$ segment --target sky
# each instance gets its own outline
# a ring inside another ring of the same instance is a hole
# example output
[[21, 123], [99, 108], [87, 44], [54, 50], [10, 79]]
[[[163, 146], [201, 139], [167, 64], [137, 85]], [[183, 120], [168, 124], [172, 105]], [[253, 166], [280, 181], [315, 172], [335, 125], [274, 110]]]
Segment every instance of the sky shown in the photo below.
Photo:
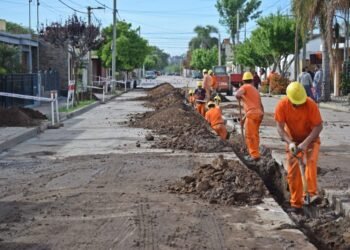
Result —
[[[141, 32], [141, 36], [147, 39], [150, 45], [155, 45], [163, 50], [173, 56], [185, 54], [187, 50], [190, 39], [195, 36], [194, 29], [198, 24], [203, 26], [210, 25], [217, 26], [223, 39], [229, 37], [226, 27], [219, 23], [220, 16], [215, 6], [216, 0], [117, 0], [117, 5], [118, 13], [117, 18], [132, 23], [132, 27], [136, 29], [140, 26]], [[101, 21], [102, 27], [110, 25], [113, 20], [112, 14], [113, 0], [39, 0], [40, 4], [39, 9], [39, 17], [40, 23], [49, 24], [54, 21], [64, 20], [76, 10], [78, 15], [87, 19], [87, 6], [96, 7], [106, 6], [106, 10], [93, 10], [93, 14], [92, 18], [93, 22]], [[38, 0], [0, 0], [0, 19], [3, 19], [21, 24], [27, 27], [29, 26], [29, 1], [31, 1], [31, 27], [36, 30], [37, 16], [36, 8]], [[286, 14], [290, 9], [290, 0], [263, 0], [259, 9], [263, 11], [264, 16], [279, 10]], [[255, 27], [255, 21], [251, 21], [246, 24], [247, 37]], [[244, 29], [242, 29], [240, 34], [241, 40], [244, 36]]]

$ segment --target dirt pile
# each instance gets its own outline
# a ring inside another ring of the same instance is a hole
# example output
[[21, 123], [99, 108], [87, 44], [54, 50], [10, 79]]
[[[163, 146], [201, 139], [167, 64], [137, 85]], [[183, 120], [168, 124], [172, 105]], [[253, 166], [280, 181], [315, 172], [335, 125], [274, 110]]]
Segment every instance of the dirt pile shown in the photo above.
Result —
[[163, 84], [148, 92], [147, 100], [150, 101], [144, 105], [153, 107], [157, 110], [132, 116], [130, 120], [130, 126], [139, 127], [150, 129], [158, 134], [163, 135], [160, 139], [155, 142], [154, 147], [161, 148], [167, 148], [194, 151], [195, 152], [217, 152], [232, 151], [232, 149], [228, 143], [221, 140], [212, 130], [209, 125], [202, 116], [201, 116], [189, 106], [184, 103], [184, 92], [181, 90], [173, 88], [170, 84]]
[[193, 193], [206, 200], [210, 203], [216, 203], [228, 205], [235, 205], [239, 206], [246, 205], [255, 205], [261, 203], [264, 196], [268, 195], [268, 192], [260, 177], [253, 171], [241, 165], [238, 161], [230, 160], [226, 160], [221, 156], [220, 156], [212, 162], [212, 164], [203, 165], [196, 167], [192, 175], [182, 177], [182, 180], [175, 183], [168, 187], [171, 192], [182, 193]]
[[36, 126], [40, 124], [42, 119], [43, 120], [48, 118], [47, 117], [38, 111], [33, 110], [28, 108], [24, 108], [12, 107], [8, 109], [2, 108], [0, 106], [0, 126], [5, 127], [5, 126], [12, 127], [25, 127]]

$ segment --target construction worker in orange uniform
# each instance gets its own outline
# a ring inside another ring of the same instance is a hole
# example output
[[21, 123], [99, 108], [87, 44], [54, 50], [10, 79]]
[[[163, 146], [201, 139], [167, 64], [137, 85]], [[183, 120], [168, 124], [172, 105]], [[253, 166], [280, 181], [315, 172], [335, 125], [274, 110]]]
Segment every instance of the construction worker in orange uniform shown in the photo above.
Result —
[[190, 105], [194, 107], [195, 105], [195, 100], [196, 100], [195, 98], [193, 89], [190, 89], [188, 95], [188, 101], [190, 104]]
[[205, 116], [205, 106], [206, 102], [205, 97], [206, 99], [206, 93], [205, 89], [202, 88], [202, 83], [203, 82], [199, 81], [197, 83], [197, 88], [194, 93], [196, 105], [196, 109], [204, 118]]
[[215, 95], [217, 93], [217, 89], [218, 85], [216, 77], [214, 76], [214, 72], [211, 70], [209, 70], [208, 73], [211, 77], [211, 95]]
[[209, 75], [207, 70], [205, 68], [203, 71], [203, 88], [205, 89], [206, 93], [206, 101], [209, 101], [211, 96], [211, 76]]
[[297, 157], [295, 155], [299, 152], [306, 156], [306, 162], [305, 175], [308, 188], [308, 192], [311, 197], [311, 202], [317, 199], [317, 163], [320, 146], [320, 140], [319, 135], [323, 128], [323, 122], [317, 104], [311, 98], [307, 97], [305, 89], [301, 83], [297, 82], [291, 82], [286, 89], [287, 97], [282, 98], [278, 103], [275, 110], [275, 119], [277, 123], [277, 129], [281, 139], [287, 143], [286, 151], [287, 153], [287, 167], [288, 173], [287, 177], [290, 193], [291, 212], [301, 212], [301, 208], [304, 202], [303, 195], [303, 187], [301, 174]]
[[245, 72], [243, 76], [243, 81], [244, 85], [240, 87], [236, 94], [236, 98], [243, 101], [243, 106], [245, 114], [244, 124], [245, 130], [245, 140], [249, 155], [244, 157], [248, 163], [254, 163], [260, 160], [259, 141], [259, 128], [263, 118], [264, 111], [259, 92], [253, 85], [253, 76], [251, 72]]
[[224, 124], [224, 121], [222, 117], [222, 113], [220, 108], [214, 102], [210, 101], [209, 101], [207, 107], [208, 105], [208, 110], [205, 115], [205, 119], [207, 120], [210, 125], [220, 137], [222, 140], [226, 140], [227, 136], [227, 130]]

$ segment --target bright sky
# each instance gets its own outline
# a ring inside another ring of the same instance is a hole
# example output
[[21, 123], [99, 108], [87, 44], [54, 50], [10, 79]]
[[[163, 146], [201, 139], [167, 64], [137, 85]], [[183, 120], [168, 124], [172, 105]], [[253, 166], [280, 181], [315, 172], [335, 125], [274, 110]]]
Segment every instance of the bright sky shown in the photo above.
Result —
[[[187, 51], [188, 43], [194, 35], [193, 28], [198, 25], [213, 25], [219, 28], [222, 38], [229, 37], [226, 28], [219, 24], [219, 16], [215, 6], [216, 0], [117, 0], [118, 19], [124, 20], [131, 23], [135, 29], [139, 26], [141, 27], [141, 35], [148, 40], [151, 45], [155, 45], [162, 49], [173, 56], [183, 54]], [[86, 12], [86, 6], [99, 7], [103, 4], [107, 6], [107, 10], [93, 10], [93, 22], [97, 19], [102, 22], [102, 26], [106, 26], [112, 23], [112, 14], [113, 0], [39, 0], [40, 3], [39, 14], [40, 23], [48, 23], [55, 21], [65, 20], [67, 16], [71, 15], [75, 12], [61, 2], [79, 11]], [[1, 4], [0, 11], [0, 19], [4, 19], [21, 24], [25, 26], [29, 25], [29, 0], [0, 0]], [[290, 8], [290, 1], [284, 0], [262, 0], [261, 10], [263, 10], [263, 16], [279, 10], [286, 14]], [[32, 28], [36, 29], [36, 6], [37, 0], [32, 0], [31, 7], [32, 18], [31, 19]], [[255, 22], [249, 22], [246, 26], [248, 37], [251, 30], [254, 29]], [[240, 35], [241, 41], [244, 37], [244, 29], [242, 29]], [[81, 13], [76, 13], [83, 17], [87, 17], [87, 14]]]

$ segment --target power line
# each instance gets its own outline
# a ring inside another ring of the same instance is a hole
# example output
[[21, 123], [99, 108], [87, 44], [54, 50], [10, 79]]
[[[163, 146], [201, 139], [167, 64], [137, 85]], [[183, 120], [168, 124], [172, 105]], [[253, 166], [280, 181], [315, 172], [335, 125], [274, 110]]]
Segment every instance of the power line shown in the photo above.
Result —
[[96, 2], [102, 6], [113, 11], [113, 8], [110, 7], [105, 4], [104, 4], [97, 0], [94, 1]]
[[58, 0], [58, 1], [70, 9], [76, 12], [84, 14], [88, 14], [85, 12], [83, 12], [76, 9], [70, 6], [61, 0]]

